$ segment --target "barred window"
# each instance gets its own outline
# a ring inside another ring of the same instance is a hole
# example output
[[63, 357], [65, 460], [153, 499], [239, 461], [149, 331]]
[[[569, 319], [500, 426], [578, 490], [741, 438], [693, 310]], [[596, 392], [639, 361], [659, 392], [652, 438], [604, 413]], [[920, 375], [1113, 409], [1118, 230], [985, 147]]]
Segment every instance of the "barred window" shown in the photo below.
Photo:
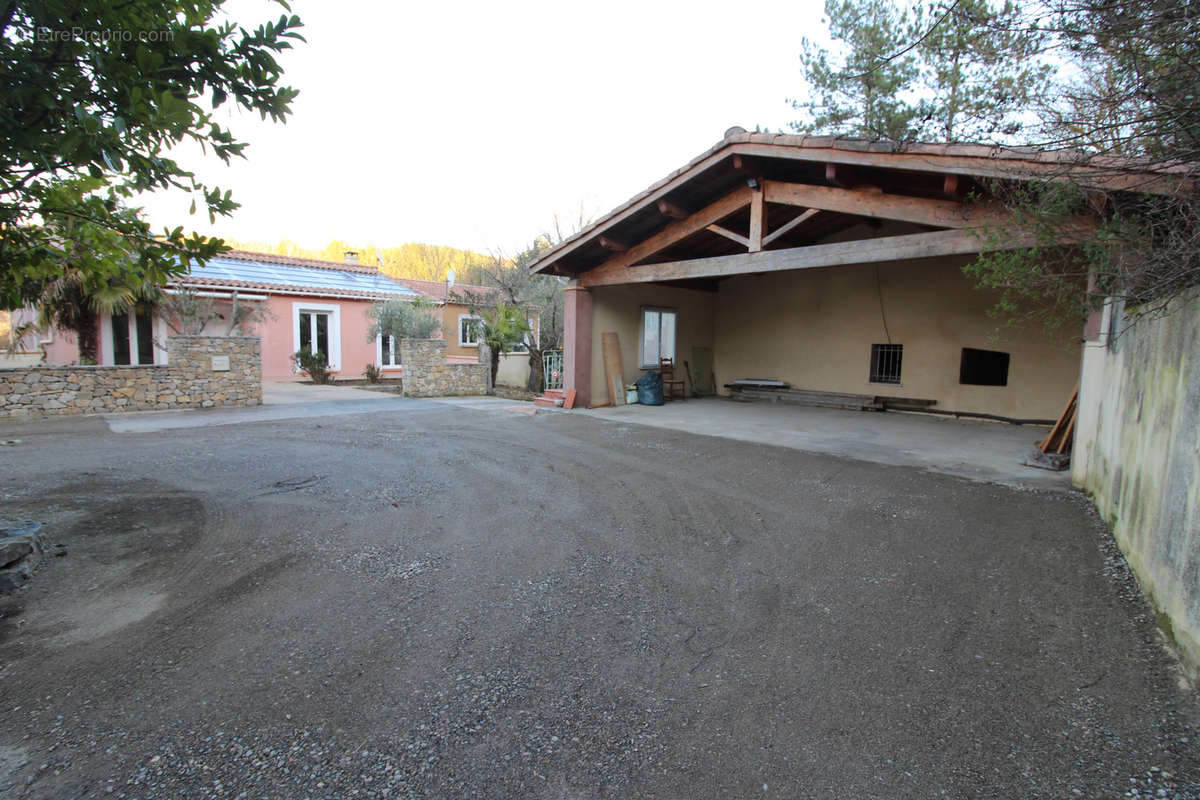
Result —
[[901, 384], [901, 375], [903, 345], [895, 344], [873, 344], [871, 349], [870, 378], [870, 383]]

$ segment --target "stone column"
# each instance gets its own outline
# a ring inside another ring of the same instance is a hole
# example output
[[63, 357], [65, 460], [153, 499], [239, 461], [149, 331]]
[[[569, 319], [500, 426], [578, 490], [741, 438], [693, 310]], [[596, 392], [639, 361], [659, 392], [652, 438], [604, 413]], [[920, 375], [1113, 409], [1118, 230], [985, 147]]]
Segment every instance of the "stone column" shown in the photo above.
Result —
[[589, 290], [579, 285], [576, 280], [564, 290], [564, 331], [563, 384], [564, 390], [576, 390], [576, 407], [586, 408], [590, 403], [592, 348], [592, 297]]

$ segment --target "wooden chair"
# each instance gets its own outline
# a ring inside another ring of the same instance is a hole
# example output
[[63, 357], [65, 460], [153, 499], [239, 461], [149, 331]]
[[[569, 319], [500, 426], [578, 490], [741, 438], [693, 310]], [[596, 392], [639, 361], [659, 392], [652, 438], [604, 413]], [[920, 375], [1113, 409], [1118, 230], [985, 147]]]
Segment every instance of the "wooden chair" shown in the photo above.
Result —
[[674, 378], [674, 363], [673, 358], [661, 358], [659, 364], [659, 368], [662, 378], [664, 394], [664, 399], [686, 399], [685, 380]]

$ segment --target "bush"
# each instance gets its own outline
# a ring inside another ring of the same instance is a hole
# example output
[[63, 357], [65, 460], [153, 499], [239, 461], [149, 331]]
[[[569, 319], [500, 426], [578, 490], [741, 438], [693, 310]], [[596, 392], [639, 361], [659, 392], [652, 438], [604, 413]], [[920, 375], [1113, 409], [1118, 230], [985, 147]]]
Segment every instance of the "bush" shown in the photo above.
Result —
[[374, 384], [379, 383], [381, 376], [381, 371], [379, 367], [369, 363], [364, 369], [363, 374], [369, 383]]
[[308, 375], [314, 384], [326, 385], [332, 382], [332, 375], [328, 369], [328, 361], [326, 355], [320, 351], [313, 352], [301, 350], [296, 352], [293, 356], [294, 364], [298, 370]]

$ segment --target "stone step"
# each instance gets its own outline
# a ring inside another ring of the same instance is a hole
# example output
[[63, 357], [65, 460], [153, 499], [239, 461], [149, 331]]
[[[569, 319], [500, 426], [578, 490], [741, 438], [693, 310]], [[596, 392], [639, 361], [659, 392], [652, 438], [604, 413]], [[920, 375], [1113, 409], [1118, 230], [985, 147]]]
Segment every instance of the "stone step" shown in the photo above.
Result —
[[538, 407], [561, 407], [565, 401], [560, 397], [552, 397], [542, 396], [534, 399], [534, 405]]

